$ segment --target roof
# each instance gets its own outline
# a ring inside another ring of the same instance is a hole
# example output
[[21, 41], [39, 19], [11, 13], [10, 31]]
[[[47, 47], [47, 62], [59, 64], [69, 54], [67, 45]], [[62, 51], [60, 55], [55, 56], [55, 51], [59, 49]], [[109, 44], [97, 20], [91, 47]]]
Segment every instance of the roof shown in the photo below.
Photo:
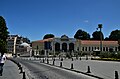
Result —
[[46, 39], [34, 41], [32, 42], [39, 42], [44, 43], [44, 42], [53, 40], [55, 38], [49, 38], [47, 39]]
[[[100, 44], [100, 41], [96, 40], [81, 40], [80, 42], [82, 43], [80, 44], [89, 45], [87, 44], [92, 45], [96, 45]], [[118, 41], [102, 41], [102, 44], [105, 45], [118, 45]]]

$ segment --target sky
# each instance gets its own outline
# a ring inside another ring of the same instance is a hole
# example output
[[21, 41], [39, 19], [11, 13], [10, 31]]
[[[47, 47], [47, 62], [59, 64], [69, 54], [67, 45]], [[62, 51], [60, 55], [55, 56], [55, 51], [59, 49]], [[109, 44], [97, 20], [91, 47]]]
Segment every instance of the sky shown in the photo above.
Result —
[[104, 35], [104, 37], [108, 37], [110, 35], [111, 31], [118, 29], [120, 30], [120, 0], [0, 0], [0, 16], [2, 16], [5, 18], [8, 29], [8, 30], [10, 33], [11, 34], [17, 34], [28, 38], [32, 41], [39, 40], [43, 39], [44, 35], [49, 34], [54, 34], [56, 38], [57, 37], [60, 37], [65, 34], [66, 35], [71, 38], [73, 38], [77, 30], [81, 29], [89, 33], [91, 36], [92, 38], [92, 33], [95, 31], [98, 26], [98, 24], [102, 24], [103, 26], [102, 31]]

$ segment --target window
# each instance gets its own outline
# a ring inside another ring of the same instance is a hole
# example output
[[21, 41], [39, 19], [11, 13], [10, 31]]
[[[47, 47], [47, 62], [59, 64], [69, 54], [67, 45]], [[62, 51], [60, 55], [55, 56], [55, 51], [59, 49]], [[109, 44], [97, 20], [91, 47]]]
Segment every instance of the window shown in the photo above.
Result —
[[84, 47], [82, 47], [82, 51], [84, 51]]
[[92, 50], [93, 52], [93, 48], [92, 46]]
[[96, 46], [95, 49], [96, 51]]
[[118, 47], [115, 47], [115, 51], [117, 51]]
[[103, 47], [103, 51], [105, 51], [105, 47]]
[[108, 51], [108, 47], [106, 47], [106, 51]]
[[89, 47], [89, 51], [91, 51], [91, 47]]
[[86, 46], [85, 51], [87, 51], [87, 47]]

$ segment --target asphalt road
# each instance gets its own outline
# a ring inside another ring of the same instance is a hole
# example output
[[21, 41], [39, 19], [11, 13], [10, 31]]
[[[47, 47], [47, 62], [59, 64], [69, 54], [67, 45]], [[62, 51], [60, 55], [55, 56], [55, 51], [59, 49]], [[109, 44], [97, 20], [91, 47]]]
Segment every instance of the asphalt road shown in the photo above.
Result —
[[16, 60], [18, 61], [26, 67], [29, 71], [33, 78], [31, 79], [95, 79], [95, 78], [84, 75], [83, 74], [74, 72], [67, 70], [56, 67], [55, 67], [41, 63], [35, 62], [30, 60], [26, 60], [18, 59]]
[[[115, 71], [118, 71], [118, 75], [120, 76], [120, 62], [110, 61], [103, 61], [89, 60], [85, 60], [85, 57], [82, 57], [82, 60], [76, 60], [75, 58], [73, 62], [71, 59], [64, 59], [64, 61], [62, 61], [64, 69], [65, 68], [69, 68], [69, 70], [72, 62], [74, 66], [74, 70], [85, 72], [87, 72], [87, 69], [89, 65], [90, 67], [91, 74], [90, 72], [89, 74], [104, 78], [105, 79], [114, 79], [115, 77]], [[56, 66], [60, 66], [60, 62], [61, 62], [57, 57], [55, 63]], [[34, 58], [36, 59], [33, 58], [32, 60], [35, 60], [33, 61], [39, 63], [40, 61], [41, 60]], [[50, 60], [49, 63], [52, 64], [52, 62], [53, 64], [52, 59], [48, 59]], [[25, 59], [26, 61], [26, 58], [22, 58]], [[29, 59], [28, 57], [27, 60]]]

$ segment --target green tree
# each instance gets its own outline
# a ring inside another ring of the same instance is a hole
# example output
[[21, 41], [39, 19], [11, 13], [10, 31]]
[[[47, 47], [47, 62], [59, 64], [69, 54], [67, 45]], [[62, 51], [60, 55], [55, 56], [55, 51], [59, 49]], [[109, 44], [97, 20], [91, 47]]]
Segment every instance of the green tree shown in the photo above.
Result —
[[44, 39], [53, 38], [56, 37], [52, 34], [46, 34], [43, 38]]
[[109, 38], [111, 40], [116, 40], [116, 41], [120, 39], [120, 30], [115, 30], [111, 32]]
[[79, 29], [74, 36], [74, 38], [83, 40], [87, 40], [90, 39], [90, 34], [80, 29]]
[[109, 41], [110, 40], [109, 37], [107, 37], [103, 40]]
[[7, 52], [6, 48], [7, 44], [7, 40], [8, 34], [9, 34], [8, 29], [6, 25], [5, 19], [1, 16], [0, 17], [0, 53], [4, 53]]
[[101, 40], [100, 34], [101, 36], [102, 34], [102, 39], [103, 41], [104, 37], [103, 33], [99, 31], [95, 31], [94, 33], [93, 31], [92, 37], [93, 35], [92, 40]]

